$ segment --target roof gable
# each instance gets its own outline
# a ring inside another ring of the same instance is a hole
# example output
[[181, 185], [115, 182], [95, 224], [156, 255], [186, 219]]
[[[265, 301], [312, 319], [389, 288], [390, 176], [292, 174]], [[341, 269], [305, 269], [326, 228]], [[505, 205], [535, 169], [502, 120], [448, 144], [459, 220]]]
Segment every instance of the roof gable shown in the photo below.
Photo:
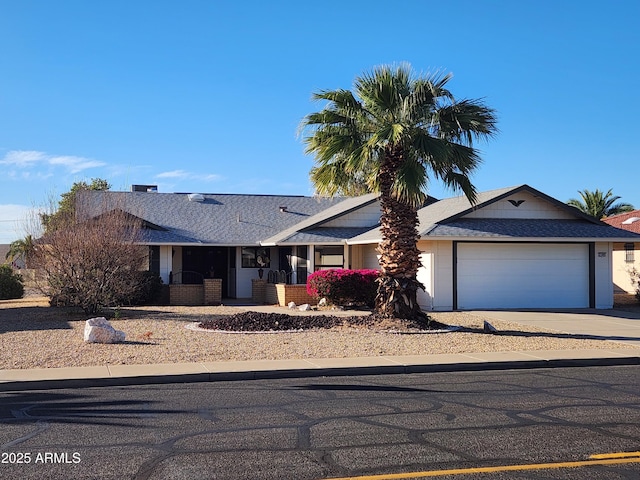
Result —
[[[418, 211], [419, 224], [418, 229], [420, 237], [424, 239], [435, 238], [532, 238], [587, 239], [619, 239], [629, 237], [629, 233], [609, 227], [599, 220], [576, 209], [527, 185], [521, 185], [478, 193], [476, 205], [472, 205], [465, 196], [447, 198], [426, 206]], [[380, 229], [374, 229], [351, 239], [348, 243], [355, 244], [375, 243], [380, 240]]]
[[[343, 201], [293, 225], [289, 228], [282, 231], [262, 241], [261, 244], [265, 246], [274, 245], [289, 241], [294, 241], [299, 244], [301, 238], [307, 238], [298, 234], [324, 226], [329, 227], [335, 227], [331, 230], [336, 233], [341, 225], [336, 219], [342, 218], [358, 210], [363, 209], [377, 202], [377, 194], [369, 194], [358, 197], [350, 197], [343, 199]], [[357, 226], [361, 231], [369, 228], [375, 225], [370, 224], [366, 229], [361, 225]], [[352, 234], [342, 239], [350, 238], [353, 234]]]

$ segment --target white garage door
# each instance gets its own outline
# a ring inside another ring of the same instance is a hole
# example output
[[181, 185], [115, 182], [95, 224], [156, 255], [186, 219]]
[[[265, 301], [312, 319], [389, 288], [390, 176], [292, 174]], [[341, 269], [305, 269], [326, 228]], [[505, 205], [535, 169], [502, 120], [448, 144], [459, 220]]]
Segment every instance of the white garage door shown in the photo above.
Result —
[[457, 247], [457, 305], [459, 309], [508, 308], [589, 308], [589, 250], [587, 244], [501, 244], [459, 243]]

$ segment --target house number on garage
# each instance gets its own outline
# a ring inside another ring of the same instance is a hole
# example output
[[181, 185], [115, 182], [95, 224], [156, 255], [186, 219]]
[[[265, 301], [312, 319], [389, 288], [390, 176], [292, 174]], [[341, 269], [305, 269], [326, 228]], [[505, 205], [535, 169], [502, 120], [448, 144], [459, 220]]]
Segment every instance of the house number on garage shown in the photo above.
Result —
[[602, 258], [605, 257], [606, 257], [606, 252], [598, 252], [598, 257]]

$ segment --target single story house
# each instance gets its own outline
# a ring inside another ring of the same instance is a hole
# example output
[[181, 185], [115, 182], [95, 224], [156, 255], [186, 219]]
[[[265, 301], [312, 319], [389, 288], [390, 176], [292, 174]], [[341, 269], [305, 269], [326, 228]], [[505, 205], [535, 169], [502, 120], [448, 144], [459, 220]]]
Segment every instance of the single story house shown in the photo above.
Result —
[[[635, 271], [640, 272], [640, 240], [629, 239], [628, 241], [613, 244], [612, 262], [614, 293], [623, 293], [632, 294], [636, 292], [636, 286], [633, 281], [632, 272]], [[629, 212], [609, 217], [603, 219], [604, 222], [616, 228], [639, 234], [640, 234], [640, 209]]]
[[[158, 272], [164, 281], [174, 287], [217, 281], [218, 298], [250, 298], [285, 304], [290, 299], [285, 296], [262, 292], [286, 285], [303, 293], [308, 274], [319, 269], [338, 268], [379, 268], [376, 248], [380, 240], [379, 225], [380, 207], [376, 194], [345, 198], [327, 198], [306, 196], [173, 193], [158, 193], [155, 186], [133, 186], [131, 192], [84, 192], [92, 209], [119, 208], [144, 220], [144, 244], [149, 246], [149, 269]], [[526, 185], [479, 193], [477, 204], [471, 205], [464, 196], [438, 200], [430, 197], [419, 211], [419, 247], [422, 252], [419, 279], [426, 287], [418, 298], [424, 310], [443, 310], [493, 308], [609, 308], [613, 305], [612, 256], [614, 243], [640, 242], [640, 235], [610, 226]], [[206, 294], [191, 301], [208, 303]], [[177, 294], [173, 303], [182, 301]]]

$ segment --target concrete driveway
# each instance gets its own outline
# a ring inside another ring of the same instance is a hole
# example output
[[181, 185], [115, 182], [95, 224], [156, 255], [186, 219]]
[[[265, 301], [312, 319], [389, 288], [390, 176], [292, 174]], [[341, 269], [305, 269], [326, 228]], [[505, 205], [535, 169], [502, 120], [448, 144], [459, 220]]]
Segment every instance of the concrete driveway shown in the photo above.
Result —
[[630, 312], [618, 310], [601, 310], [589, 309], [587, 310], [546, 311], [476, 311], [471, 312], [491, 323], [491, 319], [495, 319], [553, 330], [569, 334], [597, 339], [612, 340], [628, 343], [640, 348], [640, 312]]

